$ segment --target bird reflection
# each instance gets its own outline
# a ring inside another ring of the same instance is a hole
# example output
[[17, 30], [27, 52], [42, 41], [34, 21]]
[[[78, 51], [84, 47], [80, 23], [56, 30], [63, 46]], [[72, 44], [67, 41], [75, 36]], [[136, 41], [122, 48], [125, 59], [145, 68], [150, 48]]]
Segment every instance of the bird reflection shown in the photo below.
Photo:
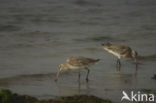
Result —
[[82, 93], [81, 92], [81, 85], [80, 78], [79, 76], [78, 83], [78, 94]]
[[[138, 63], [135, 64], [135, 69], [134, 76], [136, 77], [137, 76], [138, 68]], [[121, 65], [118, 65], [118, 62], [116, 65], [116, 71], [119, 72], [121, 71]]]
[[[89, 86], [89, 82], [85, 82], [86, 90], [86, 94], [88, 95], [90, 90]], [[81, 85], [82, 85], [80, 79], [78, 81], [78, 93], [81, 94], [81, 88], [82, 90]]]
[[74, 85], [76, 84], [70, 85], [72, 84], [67, 84], [65, 85], [61, 83], [57, 82], [55, 82], [56, 84], [56, 86], [58, 90], [58, 94], [59, 96], [66, 95], [80, 94], [78, 95], [83, 94], [84, 94], [88, 95], [90, 92], [90, 88], [88, 87], [90, 87], [88, 82], [82, 82], [79, 78], [77, 82], [76, 81], [77, 86]]
[[138, 64], [136, 64], [135, 69], [134, 77], [135, 76], [136, 78], [138, 71]]

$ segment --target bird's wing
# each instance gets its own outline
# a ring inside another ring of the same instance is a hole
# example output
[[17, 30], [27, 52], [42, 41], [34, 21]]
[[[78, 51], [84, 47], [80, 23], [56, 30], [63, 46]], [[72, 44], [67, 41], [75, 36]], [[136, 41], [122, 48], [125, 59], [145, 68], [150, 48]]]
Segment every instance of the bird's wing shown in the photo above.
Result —
[[91, 63], [95, 62], [95, 60], [93, 59], [82, 57], [72, 57], [67, 60], [67, 61], [70, 65], [77, 66], [85, 66], [90, 64]]
[[125, 46], [111, 46], [107, 49], [109, 49], [114, 52], [121, 53], [119, 54], [124, 54], [126, 52], [131, 50], [129, 47]]

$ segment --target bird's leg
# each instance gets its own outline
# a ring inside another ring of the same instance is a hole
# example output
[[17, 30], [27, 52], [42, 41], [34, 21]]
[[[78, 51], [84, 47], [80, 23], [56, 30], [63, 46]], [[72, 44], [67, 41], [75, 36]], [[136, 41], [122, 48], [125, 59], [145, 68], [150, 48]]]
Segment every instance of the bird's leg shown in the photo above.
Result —
[[134, 58], [134, 62], [136, 65], [136, 69], [138, 65], [137, 58]]
[[119, 60], [118, 58], [118, 62], [119, 68], [121, 65], [120, 58]]
[[88, 82], [88, 78], [90, 70], [87, 68], [85, 68], [87, 71], [86, 81]]
[[117, 70], [121, 71], [120, 70], [121, 64], [119, 57], [117, 60], [117, 65], [116, 63]]
[[79, 69], [78, 77], [78, 81], [80, 81], [80, 75], [81, 77], [80, 71]]
[[119, 63], [119, 70], [120, 72], [121, 64], [120, 59], [118, 59]]
[[118, 60], [117, 58], [116, 68], [118, 69]]

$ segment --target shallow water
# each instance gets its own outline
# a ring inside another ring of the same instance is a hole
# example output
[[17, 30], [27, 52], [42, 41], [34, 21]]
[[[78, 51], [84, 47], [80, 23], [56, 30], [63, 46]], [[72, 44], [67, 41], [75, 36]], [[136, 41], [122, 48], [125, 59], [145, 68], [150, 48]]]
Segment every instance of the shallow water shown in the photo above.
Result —
[[[133, 1], [127, 0], [120, 0], [116, 1], [112, 0], [63, 0], [61, 1], [55, 0], [2, 0], [0, 2], [0, 78], [0, 87], [4, 87], [9, 88], [13, 91], [19, 93], [32, 95], [41, 98], [53, 98], [62, 95], [85, 94], [94, 95], [105, 99], [106, 98], [110, 99], [116, 102], [120, 101], [122, 94], [122, 90], [128, 90], [126, 91], [134, 90], [136, 91], [146, 89], [156, 90], [156, 81], [150, 78], [155, 74], [156, 60], [156, 46], [155, 48], [156, 41], [155, 37], [156, 29], [156, 0], [137, 0]], [[80, 83], [77, 80], [77, 71], [62, 72], [61, 76], [57, 84], [54, 81], [59, 64], [64, 62], [67, 57], [75, 55], [102, 59], [99, 63], [90, 68], [91, 72], [89, 76], [90, 80], [87, 84], [85, 81], [86, 70], [81, 71], [82, 75]], [[122, 63], [121, 72], [115, 70], [116, 58], [102, 49], [100, 45], [103, 41], [108, 41], [119, 44], [128, 45], [137, 51], [141, 56], [139, 62], [140, 64], [137, 71], [132, 61], [128, 59], [122, 59]]]

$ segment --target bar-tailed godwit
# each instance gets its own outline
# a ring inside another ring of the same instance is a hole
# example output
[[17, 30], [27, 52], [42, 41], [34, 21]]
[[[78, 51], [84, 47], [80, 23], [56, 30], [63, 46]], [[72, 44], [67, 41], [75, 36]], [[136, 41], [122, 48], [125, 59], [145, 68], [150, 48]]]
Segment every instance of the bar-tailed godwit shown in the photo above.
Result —
[[[95, 59], [87, 58], [80, 56], [71, 56], [73, 57], [69, 57], [64, 64], [60, 64], [59, 66], [57, 75], [55, 81], [57, 81], [61, 71], [64, 70], [69, 70], [72, 69], [73, 70], [80, 69], [78, 70], [82, 69], [86, 69], [87, 71], [86, 81], [88, 81], [88, 77], [90, 70], [87, 68], [90, 67], [92, 65], [93, 65], [99, 61], [99, 59]], [[79, 72], [79, 80], [80, 78], [80, 70]]]
[[121, 56], [123, 58], [130, 58], [134, 59], [134, 61], [136, 64], [137, 66], [137, 52], [136, 51], [131, 49], [131, 48], [127, 46], [119, 45], [112, 44], [108, 42], [107, 43], [103, 43], [102, 46], [105, 50], [114, 55], [117, 56], [118, 60], [117, 58], [117, 65], [121, 66], [119, 65], [121, 65], [120, 60]]

